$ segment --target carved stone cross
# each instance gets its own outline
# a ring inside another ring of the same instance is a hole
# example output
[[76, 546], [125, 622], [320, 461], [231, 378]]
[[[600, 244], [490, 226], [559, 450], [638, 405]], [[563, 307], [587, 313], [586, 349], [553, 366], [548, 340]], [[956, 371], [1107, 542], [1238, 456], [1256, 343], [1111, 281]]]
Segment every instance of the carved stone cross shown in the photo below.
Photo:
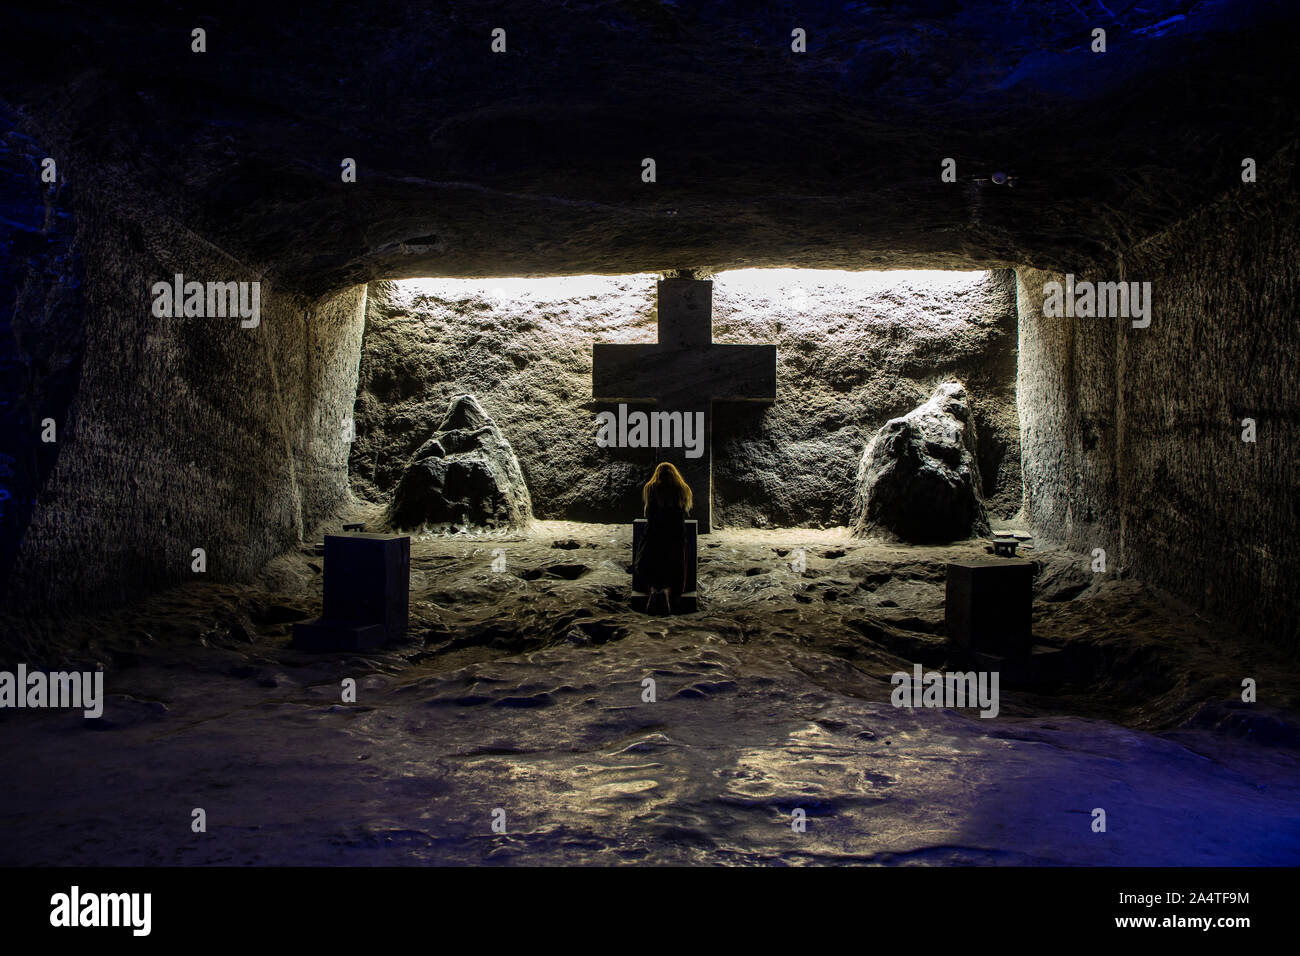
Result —
[[773, 401], [776, 396], [776, 345], [719, 345], [712, 342], [712, 280], [669, 278], [658, 281], [658, 343], [654, 345], [594, 344], [593, 351], [592, 398], [613, 401], [655, 401], [664, 412], [702, 413], [704, 425], [703, 457], [688, 459], [682, 449], [663, 449], [660, 459], [674, 462], [692, 488], [695, 504], [692, 516], [698, 519], [700, 533], [711, 531], [712, 459], [712, 403], [716, 401]]

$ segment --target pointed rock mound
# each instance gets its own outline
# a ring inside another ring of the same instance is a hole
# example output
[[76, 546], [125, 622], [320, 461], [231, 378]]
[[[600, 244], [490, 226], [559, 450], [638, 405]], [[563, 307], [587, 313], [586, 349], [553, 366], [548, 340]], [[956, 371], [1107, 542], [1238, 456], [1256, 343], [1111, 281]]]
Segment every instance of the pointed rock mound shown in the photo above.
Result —
[[915, 543], [948, 542], [990, 533], [980, 488], [974, 424], [963, 385], [955, 381], [941, 384], [926, 402], [901, 418], [892, 419], [873, 436], [864, 451], [859, 467], [853, 512], [855, 536], [878, 534]]
[[526, 526], [532, 518], [531, 500], [518, 461], [508, 441], [472, 395], [465, 394], [454, 397], [439, 428], [414, 454], [396, 488], [388, 513], [390, 525], [405, 530], [428, 524], [464, 524], [494, 528]]

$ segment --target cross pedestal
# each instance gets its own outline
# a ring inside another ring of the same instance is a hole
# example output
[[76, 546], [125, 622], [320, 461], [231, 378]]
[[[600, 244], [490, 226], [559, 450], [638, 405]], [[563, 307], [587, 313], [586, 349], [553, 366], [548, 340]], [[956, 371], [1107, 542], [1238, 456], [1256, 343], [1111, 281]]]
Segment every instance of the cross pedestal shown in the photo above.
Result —
[[691, 487], [695, 503], [693, 512], [702, 534], [711, 531], [712, 461], [712, 403], [716, 401], [772, 402], [776, 396], [776, 345], [723, 345], [712, 343], [712, 281], [674, 278], [658, 281], [658, 342], [654, 345], [594, 344], [593, 351], [592, 398], [616, 402], [655, 401], [663, 412], [703, 413], [703, 456], [693, 459], [685, 457], [685, 449], [662, 449], [661, 458], [674, 464]]

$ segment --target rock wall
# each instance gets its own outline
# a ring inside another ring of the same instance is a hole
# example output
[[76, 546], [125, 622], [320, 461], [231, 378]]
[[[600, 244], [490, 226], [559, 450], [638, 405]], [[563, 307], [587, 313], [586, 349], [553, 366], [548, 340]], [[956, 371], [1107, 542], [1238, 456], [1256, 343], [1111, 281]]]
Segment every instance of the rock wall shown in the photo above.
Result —
[[[1111, 571], [1119, 567], [1182, 596], [1210, 612], [1293, 648], [1299, 640], [1300, 597], [1292, 584], [1300, 573], [1300, 409], [1294, 393], [1300, 378], [1300, 333], [1293, 307], [1300, 298], [1300, 205], [1297, 201], [1295, 151], [1290, 149], [1260, 168], [1259, 183], [1233, 185], [1217, 204], [1127, 251], [1109, 279], [1153, 282], [1152, 324], [1143, 330], [1117, 319], [1044, 319], [1041, 285], [1056, 276], [1025, 269], [1017, 273], [1020, 320], [1020, 406], [1025, 486], [1029, 515], [1041, 534], [1082, 550], [1105, 547]], [[1256, 442], [1243, 442], [1244, 418], [1256, 420]]]
[[[191, 551], [205, 548], [208, 575], [220, 579], [246, 578], [271, 557], [291, 546], [346, 495], [347, 428], [364, 316], [364, 285], [318, 302], [280, 293], [262, 279], [260, 326], [244, 329], [237, 318], [155, 318], [150, 287], [179, 273], [198, 281], [254, 281], [260, 274], [165, 218], [85, 199], [72, 210], [85, 273], [77, 380], [41, 396], [54, 408], [62, 406], [54, 461], [43, 478], [4, 587], [6, 609], [53, 610], [66, 603], [112, 603], [193, 578]], [[27, 337], [24, 361], [38, 368], [64, 355], [56, 339]], [[14, 322], [35, 323], [40, 317], [20, 298]], [[39, 421], [44, 411], [34, 407], [28, 416]]]
[[[714, 525], [843, 525], [849, 522], [858, 462], [867, 438], [886, 421], [920, 405], [945, 378], [962, 378], [971, 395], [980, 440], [980, 467], [991, 516], [1011, 516], [1021, 507], [1019, 423], [1015, 407], [1015, 314], [1013, 274], [1002, 270], [932, 287], [923, 282], [853, 286], [824, 273], [804, 273], [795, 285], [755, 284], [737, 274], [714, 276], [714, 341], [778, 345], [778, 398], [772, 405], [716, 404], [714, 423]], [[533, 295], [510, 281], [435, 280], [371, 284], [356, 409], [357, 434], [350, 465], [354, 489], [362, 499], [387, 501], [412, 453], [436, 427], [452, 395], [474, 393], [515, 448], [539, 517], [619, 522], [640, 511], [639, 491], [656, 459], [654, 451], [596, 447], [595, 413], [616, 406], [591, 401], [591, 346], [596, 342], [653, 343], [657, 338], [654, 275], [545, 281]]]
[[[1127, 333], [1127, 320], [1087, 318], [1044, 318], [1044, 284], [1065, 281], [1064, 275], [1023, 268], [1016, 273], [1019, 317], [1018, 407], [1021, 426], [1022, 472], [1027, 513], [1040, 535], [1086, 553], [1101, 547], [1114, 565], [1120, 558], [1117, 461], [1116, 340]], [[1099, 281], [1113, 278], [1080, 273], [1079, 280]]]
[[76, 239], [67, 184], [54, 167], [55, 182], [42, 182], [43, 161], [52, 151], [17, 128], [17, 116], [0, 103], [0, 593], [14, 566], [21, 541], [34, 513], [37, 495], [58, 458], [59, 444], [40, 440], [49, 420], [57, 431], [65, 428], [69, 403], [77, 388], [84, 346], [83, 317], [84, 266]]

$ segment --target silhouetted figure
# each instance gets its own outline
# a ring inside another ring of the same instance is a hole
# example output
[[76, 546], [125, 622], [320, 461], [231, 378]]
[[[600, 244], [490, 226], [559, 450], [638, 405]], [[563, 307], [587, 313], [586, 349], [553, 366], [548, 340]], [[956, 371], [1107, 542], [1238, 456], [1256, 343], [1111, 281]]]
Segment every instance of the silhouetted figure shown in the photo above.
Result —
[[658, 464], [651, 479], [643, 488], [644, 515], [647, 523], [640, 551], [634, 557], [634, 563], [645, 579], [650, 591], [646, 611], [653, 614], [667, 614], [685, 589], [687, 565], [684, 521], [694, 505], [691, 489], [674, 465], [665, 462]]

